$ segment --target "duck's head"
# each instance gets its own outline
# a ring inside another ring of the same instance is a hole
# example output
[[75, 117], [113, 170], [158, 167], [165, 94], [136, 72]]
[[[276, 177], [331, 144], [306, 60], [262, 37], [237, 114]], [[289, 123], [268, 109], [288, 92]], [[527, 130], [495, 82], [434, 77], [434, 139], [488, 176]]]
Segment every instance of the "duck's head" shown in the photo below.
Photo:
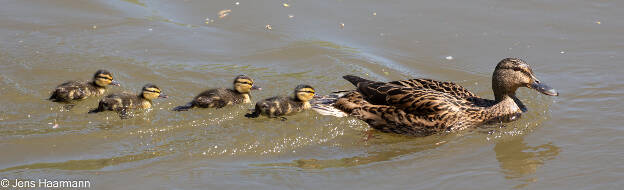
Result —
[[303, 102], [306, 102], [310, 100], [315, 97], [315, 89], [309, 85], [303, 84], [299, 84], [301, 85], [296, 86], [295, 91], [294, 89], [295, 98]]
[[526, 87], [540, 92], [546, 95], [553, 96], [558, 96], [558, 92], [551, 87], [539, 81], [528, 64], [522, 60], [517, 58], [505, 58], [499, 62], [495, 69], [492, 79], [492, 87], [497, 101], [501, 99], [507, 95], [514, 95], [517, 88], [522, 87]]
[[251, 92], [251, 90], [261, 90], [261, 88], [255, 85], [253, 79], [245, 75], [238, 75], [234, 80], [234, 89], [238, 92], [243, 94], [247, 94]]
[[98, 70], [94, 75], [93, 80], [96, 85], [102, 87], [106, 87], [107, 85], [111, 85], [120, 86], [120, 85], [117, 81], [113, 80], [113, 75], [109, 71], [101, 69], [102, 70]]
[[162, 93], [160, 88], [153, 84], [146, 84], [142, 89], [141, 96], [146, 99], [151, 101], [152, 100], [159, 98], [168, 98], [168, 96]]

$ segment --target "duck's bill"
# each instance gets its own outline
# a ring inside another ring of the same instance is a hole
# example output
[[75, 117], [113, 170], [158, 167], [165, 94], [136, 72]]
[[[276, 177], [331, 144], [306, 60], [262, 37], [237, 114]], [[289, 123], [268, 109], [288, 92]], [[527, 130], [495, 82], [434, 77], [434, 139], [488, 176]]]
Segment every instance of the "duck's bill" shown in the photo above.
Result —
[[258, 86], [254, 85], [253, 85], [251, 89], [252, 90], [262, 90], [262, 88]]
[[160, 98], [167, 98], [170, 96], [163, 94], [161, 94], [157, 97]]
[[110, 85], [119, 86], [121, 86], [119, 82], [114, 80], [112, 81], [111, 81]]
[[535, 82], [530, 85], [530, 88], [540, 92], [546, 95], [553, 96], [558, 96], [559, 94], [555, 89], [547, 85], [542, 83]]

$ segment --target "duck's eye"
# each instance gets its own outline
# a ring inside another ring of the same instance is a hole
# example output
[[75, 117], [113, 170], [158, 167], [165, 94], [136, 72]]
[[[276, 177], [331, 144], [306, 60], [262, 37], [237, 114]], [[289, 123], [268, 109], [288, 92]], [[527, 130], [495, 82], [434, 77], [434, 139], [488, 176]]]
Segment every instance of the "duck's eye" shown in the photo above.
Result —
[[250, 82], [236, 82], [242, 84], [252, 85], [252, 83]]
[[512, 69], [515, 71], [523, 72], [522, 73], [528, 76], [532, 76], [531, 75], [527, 70], [521, 68], [515, 67]]
[[112, 77], [100, 76], [96, 77], [99, 78], [107, 80], [113, 80]]

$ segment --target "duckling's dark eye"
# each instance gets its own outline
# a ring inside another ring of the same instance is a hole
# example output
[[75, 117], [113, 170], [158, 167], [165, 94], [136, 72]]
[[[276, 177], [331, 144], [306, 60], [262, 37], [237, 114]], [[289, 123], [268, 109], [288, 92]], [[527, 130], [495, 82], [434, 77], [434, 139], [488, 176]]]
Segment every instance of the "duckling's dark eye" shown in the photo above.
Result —
[[99, 78], [108, 80], [112, 80], [114, 79], [102, 76], [99, 76], [95, 78]]
[[236, 82], [238, 83], [250, 85], [252, 85], [252, 83], [248, 82]]

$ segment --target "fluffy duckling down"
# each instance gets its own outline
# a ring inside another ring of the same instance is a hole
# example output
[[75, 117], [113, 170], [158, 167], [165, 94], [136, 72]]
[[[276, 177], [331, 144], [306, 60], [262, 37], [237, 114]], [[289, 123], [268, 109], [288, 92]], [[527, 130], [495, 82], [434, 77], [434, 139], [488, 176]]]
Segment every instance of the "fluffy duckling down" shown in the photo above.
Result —
[[172, 110], [177, 111], [186, 111], [192, 108], [221, 108], [229, 105], [245, 103], [251, 103], [251, 98], [250, 94], [252, 90], [260, 90], [261, 88], [257, 87], [254, 83], [253, 79], [247, 76], [243, 75], [238, 75], [234, 80], [232, 89], [221, 88], [211, 89], [205, 91], [196, 96], [193, 100], [185, 105], [178, 106]]
[[117, 81], [113, 80], [113, 76], [111, 72], [102, 69], [97, 71], [94, 75], [92, 81], [68, 81], [59, 85], [53, 90], [51, 95], [48, 99], [54, 102], [69, 102], [75, 100], [81, 100], [86, 99], [91, 96], [101, 95], [105, 93], [107, 85], [111, 85], [120, 86], [120, 85]]
[[94, 109], [89, 111], [90, 114], [95, 113], [106, 111], [114, 111], [118, 113], [122, 119], [129, 118], [128, 111], [132, 109], [146, 109], [151, 108], [153, 100], [159, 98], [167, 98], [168, 96], [162, 93], [161, 89], [155, 85], [151, 84], [146, 84], [142, 89], [140, 94], [136, 94], [125, 92], [115, 93], [108, 95], [99, 101], [98, 107]]
[[262, 115], [267, 116], [271, 118], [278, 118], [278, 117], [282, 120], [286, 120], [286, 118], [282, 116], [303, 111], [311, 108], [310, 100], [315, 97], [315, 89], [309, 85], [303, 84], [296, 86], [293, 97], [285, 97], [277, 96], [265, 99], [257, 102], [254, 109], [252, 113], [244, 115], [249, 118], [256, 118]]

